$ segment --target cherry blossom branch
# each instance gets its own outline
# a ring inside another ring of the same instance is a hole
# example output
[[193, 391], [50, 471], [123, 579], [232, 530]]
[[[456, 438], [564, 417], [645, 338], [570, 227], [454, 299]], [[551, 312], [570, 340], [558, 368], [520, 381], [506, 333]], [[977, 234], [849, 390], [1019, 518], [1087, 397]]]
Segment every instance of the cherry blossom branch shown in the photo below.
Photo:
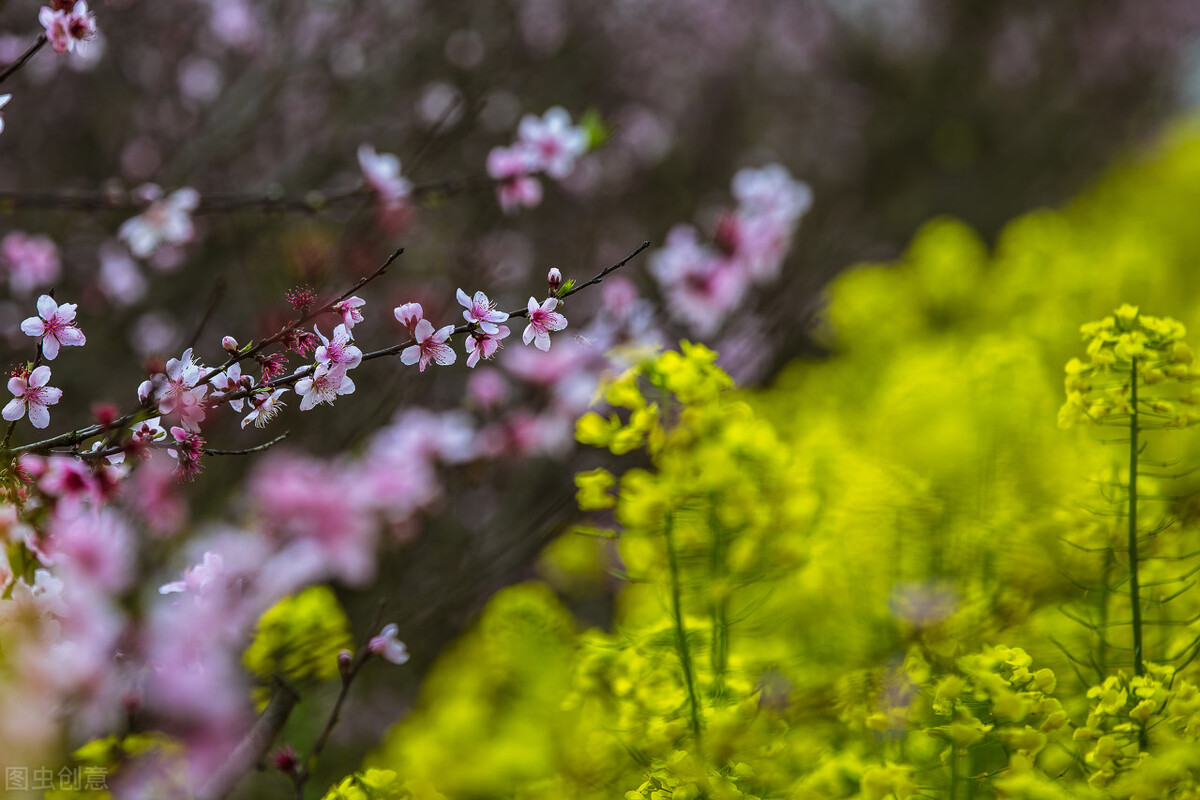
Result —
[[[318, 315], [330, 311], [335, 304], [348, 298], [370, 282], [382, 275], [393, 262], [405, 251], [399, 247], [372, 273], [359, 279], [352, 287], [325, 304], [301, 315], [286, 325], [278, 332], [242, 353], [231, 354], [224, 364], [210, 370], [199, 379], [197, 386], [206, 383], [233, 364], [252, 357]], [[104, 425], [91, 425], [31, 443], [10, 448], [6, 439], [1, 450], [7, 457], [27, 452], [46, 452], [58, 447], [72, 447], [107, 430], [117, 429], [135, 421], [140, 415], [147, 412], [146, 408], [140, 407]], [[244, 392], [221, 399], [228, 401], [244, 397], [251, 392]], [[103, 453], [111, 456], [117, 451]]]
[[377, 605], [373, 620], [355, 656], [347, 668], [341, 669], [342, 681], [341, 688], [324, 726], [308, 753], [300, 762], [292, 776], [296, 791], [296, 800], [303, 800], [304, 786], [311, 774], [312, 766], [323, 750], [331, 733], [339, 718], [342, 707], [348, 695], [351, 684], [363, 666], [373, 655], [370, 642], [379, 628], [386, 603], [381, 599]]
[[[310, 364], [298, 369], [292, 374], [264, 382], [260, 385], [251, 389], [242, 390], [222, 396], [222, 401], [228, 402], [246, 398], [252, 395], [291, 385], [314, 372], [315, 366]], [[650, 246], [651, 242], [645, 241], [636, 249], [619, 261], [603, 270], [588, 281], [577, 285], [559, 295], [559, 299], [563, 299], [591, 286], [601, 283], [608, 275], [626, 265], [634, 258]], [[362, 354], [362, 361], [400, 354], [406, 348], [416, 343], [414, 338], [398, 344]], [[450, 336], [464, 334], [473, 329], [473, 323], [464, 323], [455, 327]], [[523, 318], [528, 316], [527, 306], [508, 312], [509, 318]], [[345, 299], [356, 290], [352, 289], [339, 299]]]
[[299, 699], [298, 694], [282, 680], [276, 680], [268, 704], [251, 729], [230, 756], [201, 787], [195, 796], [196, 800], [220, 800], [228, 795], [240, 779], [252, 769], [265, 755], [282, 730]]
[[[206, 447], [199, 448], [202, 454], [214, 456], [234, 456], [249, 455], [262, 452], [284, 441], [290, 434], [290, 430], [269, 441], [252, 447], [239, 449], [225, 449]], [[71, 450], [49, 450], [49, 454], [62, 455], [72, 455], [87, 460], [98, 460], [125, 452], [125, 448], [118, 446], [111, 446], [106, 448], [93, 451], [79, 452]], [[152, 448], [166, 450], [180, 448], [179, 443], [165, 442], [149, 442], [145, 445]]]
[[[650, 246], [651, 241], [644, 241], [641, 245], [619, 262], [603, 270], [587, 282], [575, 285], [567, 291], [559, 295], [559, 299], [563, 299], [576, 293], [589, 286], [601, 283], [609, 274], [622, 267]], [[510, 314], [510, 316], [526, 316], [526, 310]]]
[[[135, 411], [130, 412], [104, 425], [95, 424], [61, 434], [39, 441], [6, 449], [5, 455], [16, 455], [27, 452], [47, 451], [55, 447], [76, 445], [105, 431], [120, 427], [135, 421], [140, 414], [147, 412], [146, 408], [140, 408]], [[154, 413], [147, 416], [155, 416]]]
[[[373, 194], [369, 187], [362, 186], [340, 191], [311, 190], [300, 194], [288, 194], [268, 190], [264, 193], [203, 193], [192, 215], [227, 213], [255, 210], [265, 213], [295, 213], [318, 214], [335, 207], [354, 205], [371, 198]], [[151, 203], [125, 192], [106, 193], [102, 192], [79, 193], [75, 192], [25, 192], [0, 190], [0, 206], [9, 210], [24, 209], [46, 209], [62, 211], [118, 211], [141, 214]], [[409, 197], [414, 200], [455, 195], [474, 190], [493, 187], [498, 181], [484, 175], [476, 175], [443, 179], [413, 186]]]
[[[369, 283], [384, 274], [390, 266], [404, 251], [403, 247], [395, 249], [382, 264], [372, 273], [359, 279], [354, 285], [333, 299], [300, 315], [297, 319], [286, 324], [276, 333], [267, 337], [244, 352], [239, 351], [230, 355], [222, 365], [211, 369], [197, 380], [197, 386], [206, 384], [234, 364], [252, 358], [267, 347], [281, 340], [289, 333], [298, 329], [309, 321], [324, 313], [330, 312], [336, 304], [349, 298]], [[244, 397], [254, 392], [249, 391], [221, 398], [226, 402]], [[265, 383], [258, 391], [267, 388], [269, 384]]]
[[[278, 444], [283, 441], [290, 435], [290, 431], [286, 431], [276, 438], [262, 444], [248, 448], [231, 450], [203, 447], [200, 451], [207, 455], [230, 455], [235, 456], [248, 455], [264, 451]], [[170, 446], [164, 444], [165, 448]]]
[[[245, 351], [231, 354], [221, 366], [212, 368], [198, 380], [196, 386], [207, 383], [235, 363], [251, 358], [320, 314], [330, 312], [336, 304], [351, 297], [366, 284], [382, 275], [393, 262], [405, 251], [399, 247], [372, 273], [359, 279], [354, 285], [333, 299], [304, 313], [272, 335]], [[26, 452], [45, 452], [57, 447], [72, 447], [107, 430], [113, 430], [129, 424], [143, 414], [154, 415], [143, 406], [105, 425], [92, 425], [32, 443], [13, 448], [0, 448], [5, 453], [10, 456]], [[310, 364], [298, 369], [290, 375], [263, 382], [259, 386], [222, 395], [221, 402], [228, 403], [292, 384], [313, 373], [315, 366]], [[651, 245], [649, 241], [644, 242], [618, 262], [602, 270], [586, 282], [575, 285], [558, 295], [560, 300], [601, 282], [611, 273], [623, 267]], [[362, 361], [399, 354], [414, 343], [414, 338], [401, 343], [363, 354]], [[472, 322], [455, 326], [450, 336], [465, 334], [474, 328]], [[507, 314], [511, 319], [528, 317], [528, 308], [517, 308]], [[264, 449], [274, 443], [258, 446]], [[116, 454], [105, 450], [104, 455]]]
[[45, 33], [38, 35], [36, 40], [17, 60], [0, 71], [0, 84], [18, 70], [43, 47], [47, 44], [48, 39]]

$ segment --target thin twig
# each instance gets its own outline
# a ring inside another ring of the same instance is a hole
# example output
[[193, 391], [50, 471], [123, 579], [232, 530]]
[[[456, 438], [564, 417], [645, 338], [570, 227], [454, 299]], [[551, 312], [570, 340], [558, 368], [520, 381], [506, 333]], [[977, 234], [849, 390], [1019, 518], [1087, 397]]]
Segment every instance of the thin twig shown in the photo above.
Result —
[[342, 686], [324, 726], [309, 752], [300, 763], [293, 776], [297, 800], [303, 800], [303, 792], [304, 786], [311, 774], [312, 766], [323, 750], [331, 733], [339, 718], [342, 707], [348, 695], [350, 687], [354, 679], [363, 666], [373, 655], [368, 644], [379, 629], [386, 602], [381, 599], [378, 604], [371, 624], [349, 668], [342, 673]]
[[191, 336], [186, 340], [188, 349], [195, 347], [208, 323], [218, 308], [227, 286], [225, 279], [220, 277], [213, 288], [206, 306]]
[[43, 47], [48, 43], [47, 34], [43, 33], [38, 35], [36, 40], [17, 60], [0, 71], [0, 84], [18, 70]]
[[231, 455], [235, 456], [248, 455], [264, 451], [278, 444], [284, 440], [290, 435], [290, 431], [286, 431], [277, 437], [265, 443], [249, 448], [230, 450], [226, 449], [206, 448], [201, 448], [202, 452], [207, 455]]
[[[224, 401], [243, 399], [253, 394], [291, 385], [314, 372], [314, 365], [311, 364], [300, 368], [290, 375], [281, 377], [253, 388], [232, 393], [222, 397]], [[606, 268], [586, 282], [573, 287], [559, 298], [566, 298], [585, 288], [602, 282], [608, 275], [627, 264], [635, 257], [651, 245], [650, 241], [645, 241], [631, 253], [618, 262]], [[415, 344], [415, 339], [409, 339], [398, 344], [363, 354], [361, 360], [365, 361], [399, 354], [406, 348]], [[449, 336], [451, 337], [467, 333], [473, 328], [473, 323], [464, 323], [455, 327]], [[527, 306], [508, 312], [508, 318], [523, 318], [528, 316]], [[342, 297], [348, 297], [353, 290]]]

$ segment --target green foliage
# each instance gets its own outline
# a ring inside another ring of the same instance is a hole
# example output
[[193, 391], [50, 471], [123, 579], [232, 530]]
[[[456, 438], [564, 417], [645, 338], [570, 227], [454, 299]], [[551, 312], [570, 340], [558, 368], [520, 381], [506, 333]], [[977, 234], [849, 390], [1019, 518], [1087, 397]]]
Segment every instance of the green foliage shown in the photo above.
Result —
[[[1191, 425], [1193, 367], [1182, 333], [1200, 318], [1200, 230], [1184, 210], [1200, 207], [1200, 135], [1186, 128], [1147, 160], [1123, 167], [1062, 211], [1036, 211], [1010, 223], [991, 251], [967, 226], [950, 219], [931, 221], [897, 264], [864, 265], [834, 281], [821, 329], [833, 355], [791, 366], [768, 389], [737, 393], [706, 348], [685, 344], [608, 381], [601, 408], [579, 420], [577, 438], [613, 455], [612, 463], [576, 476], [579, 506], [593, 515], [588, 527], [551, 546], [540, 563], [549, 584], [527, 583], [498, 593], [475, 628], [438, 660], [412, 713], [367, 762], [452, 798], [913, 798], [1186, 798], [1200, 796], [1200, 670], [1195, 661], [1200, 600], [1186, 556], [1200, 550], [1196, 474], [1172, 465], [1200, 463], [1200, 443], [1189, 429], [1167, 436], [1151, 429]], [[615, 616], [605, 629], [580, 629], [566, 604], [600, 587], [615, 592]], [[1126, 425], [1130, 408], [1145, 412], [1133, 452], [1123, 428], [1055, 424], [1098, 420]], [[1061, 365], [1078, 354], [1079, 323], [1115, 309], [1113, 316], [1084, 327], [1088, 361], [1070, 361], [1062, 416]], [[1135, 658], [1129, 635], [1133, 607], [1143, 614], [1145, 658]], [[1126, 440], [1111, 448], [1087, 440], [1098, 433]], [[1170, 314], [1170, 320], [1139, 315], [1137, 306]], [[1128, 586], [1135, 565], [1141, 573], [1140, 595]]]

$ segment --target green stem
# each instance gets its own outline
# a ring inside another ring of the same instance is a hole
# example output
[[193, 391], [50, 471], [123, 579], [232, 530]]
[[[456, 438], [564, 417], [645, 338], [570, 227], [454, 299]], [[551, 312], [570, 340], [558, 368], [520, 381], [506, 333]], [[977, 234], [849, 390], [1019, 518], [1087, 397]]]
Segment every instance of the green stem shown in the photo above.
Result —
[[1138, 410], [1138, 387], [1137, 358], [1132, 358], [1131, 364], [1130, 462], [1129, 469], [1128, 518], [1128, 552], [1132, 614], [1133, 644], [1135, 675], [1142, 676], [1145, 671], [1142, 654], [1142, 625], [1138, 571], [1137, 532], [1137, 484], [1139, 445]]
[[948, 796], [948, 800], [957, 800], [958, 768], [960, 756], [958, 747], [952, 744], [952, 752], [950, 762], [950, 780]]
[[684, 622], [681, 595], [678, 561], [673, 532], [673, 519], [671, 513], [667, 512], [664, 518], [664, 533], [668, 557], [676, 638], [676, 646], [683, 670], [689, 700], [690, 720], [694, 737], [699, 739], [700, 733], [699, 709], [694, 684], [693, 671]]
[[720, 597], [710, 601], [711, 624], [712, 628], [711, 657], [716, 693], [722, 696], [724, 691], [724, 676], [726, 671], [728, 658], [728, 599], [723, 595], [727, 590], [724, 579], [727, 542], [725, 532], [716, 514], [716, 497], [710, 497], [709, 527], [713, 534], [713, 543], [710, 569], [714, 585], [721, 593]]

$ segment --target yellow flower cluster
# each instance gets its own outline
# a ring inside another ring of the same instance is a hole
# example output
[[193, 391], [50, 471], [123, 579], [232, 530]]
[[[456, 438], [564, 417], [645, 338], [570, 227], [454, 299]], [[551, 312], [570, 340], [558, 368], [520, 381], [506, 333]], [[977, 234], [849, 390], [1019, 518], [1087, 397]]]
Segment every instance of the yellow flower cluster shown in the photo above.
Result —
[[[1136, 410], [1142, 429], [1191, 424], [1193, 369], [1183, 327], [1200, 325], [1200, 239], [1190, 210], [1200, 204], [1200, 129], [1195, 127], [1060, 210], [1039, 210], [1011, 222], [990, 249], [966, 224], [945, 218], [929, 222], [897, 263], [864, 265], [835, 280], [820, 328], [829, 357], [794, 363], [764, 389], [736, 392], [708, 349], [688, 344], [614, 377], [597, 397], [606, 405], [579, 421], [578, 440], [603, 449], [604, 466], [576, 475], [577, 498], [592, 527], [554, 542], [538, 565], [547, 582], [510, 587], [495, 596], [477, 626], [438, 659], [412, 715], [397, 725], [367, 764], [457, 798], [788, 798], [794, 800], [938, 798], [1034, 798], [1038, 800], [1199, 798], [1200, 754], [1200, 588], [1192, 587], [1200, 544], [1200, 480], [1185, 465], [1200, 463], [1200, 440], [1182, 435], [1154, 445], [1130, 474], [1129, 452], [1092, 446], [1081, 426], [1067, 433], [1055, 425], [1068, 358], [1066, 422], [1120, 422]], [[1131, 644], [1127, 501], [1132, 478], [1138, 480], [1143, 675], [1136, 674]], [[590, 620], [611, 594], [604, 629], [581, 629], [568, 607]], [[1078, 353], [1078, 321], [1094, 318], [1117, 311], [1085, 328], [1087, 354]], [[1126, 301], [1174, 315], [1151, 318]]]
[[[260, 616], [252, 642], [243, 654], [243, 662], [248, 671], [265, 684], [277, 677], [296, 684], [329, 680], [339, 675], [337, 659], [339, 652], [352, 646], [348, 620], [332, 589], [327, 586], [315, 586], [279, 601]], [[260, 686], [256, 691], [256, 701], [263, 707], [269, 696], [269, 689]]]
[[1087, 363], [1075, 357], [1067, 361], [1065, 385], [1067, 398], [1059, 413], [1059, 426], [1065, 428], [1079, 422], [1116, 421], [1123, 425], [1134, 412], [1162, 426], [1186, 427], [1198, 423], [1200, 416], [1191, 408], [1200, 402], [1200, 396], [1189, 390], [1165, 394], [1173, 385], [1188, 384], [1200, 379], [1200, 371], [1193, 367], [1193, 354], [1185, 340], [1186, 328], [1174, 319], [1141, 315], [1137, 307], [1124, 303], [1111, 315], [1081, 327], [1088, 357]]

